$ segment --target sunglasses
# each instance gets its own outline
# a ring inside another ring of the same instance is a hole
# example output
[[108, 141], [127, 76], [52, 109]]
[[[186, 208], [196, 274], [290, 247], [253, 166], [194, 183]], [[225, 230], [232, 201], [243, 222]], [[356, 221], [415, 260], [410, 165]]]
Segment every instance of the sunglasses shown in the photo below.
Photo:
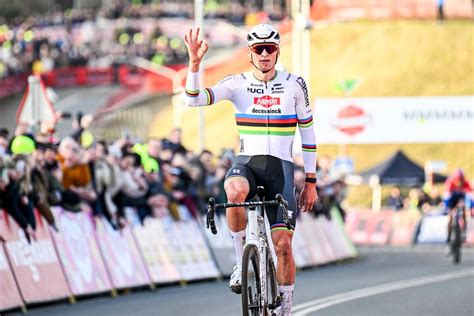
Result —
[[277, 51], [278, 50], [278, 46], [271, 44], [256, 44], [258, 45], [251, 46], [250, 49], [252, 52], [257, 54], [260, 55], [262, 54], [264, 50], [269, 54], [271, 54]]

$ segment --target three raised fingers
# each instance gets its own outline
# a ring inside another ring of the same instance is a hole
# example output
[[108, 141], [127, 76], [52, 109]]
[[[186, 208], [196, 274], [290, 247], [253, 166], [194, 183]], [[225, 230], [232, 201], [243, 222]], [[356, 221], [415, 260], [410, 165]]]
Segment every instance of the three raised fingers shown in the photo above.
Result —
[[[198, 44], [199, 46], [202, 42], [202, 39], [198, 41], [199, 34], [200, 32], [200, 28], [196, 28], [196, 30], [197, 31], [193, 32], [193, 28], [190, 28], [187, 34], [185, 34], [185, 43], [189, 45], [194, 44]], [[193, 35], [194, 32], [194, 37]]]

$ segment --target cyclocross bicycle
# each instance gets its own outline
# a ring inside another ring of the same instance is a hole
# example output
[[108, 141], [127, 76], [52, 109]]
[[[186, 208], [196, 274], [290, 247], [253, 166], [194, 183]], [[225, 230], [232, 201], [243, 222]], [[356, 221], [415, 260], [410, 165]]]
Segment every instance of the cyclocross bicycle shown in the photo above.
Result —
[[278, 284], [276, 276], [276, 257], [271, 242], [271, 238], [269, 226], [265, 224], [266, 220], [265, 206], [279, 206], [282, 213], [285, 225], [291, 229], [288, 217], [287, 208], [288, 204], [283, 198], [281, 194], [277, 194], [274, 201], [264, 201], [264, 188], [260, 186], [257, 189], [257, 194], [258, 200], [241, 203], [228, 203], [216, 204], [214, 198], [210, 198], [207, 215], [207, 227], [213, 234], [217, 234], [217, 231], [214, 219], [216, 209], [234, 207], [246, 207], [248, 222], [246, 232], [246, 243], [243, 254], [242, 263], [242, 276], [241, 280], [242, 288], [242, 310], [244, 316], [250, 315], [255, 316], [272, 315], [272, 311], [281, 305], [281, 298], [278, 289]]

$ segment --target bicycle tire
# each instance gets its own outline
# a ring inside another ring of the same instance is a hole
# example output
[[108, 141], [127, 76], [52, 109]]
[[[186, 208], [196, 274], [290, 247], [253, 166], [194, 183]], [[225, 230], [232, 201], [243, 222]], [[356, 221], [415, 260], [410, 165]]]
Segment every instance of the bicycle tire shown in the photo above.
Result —
[[262, 308], [261, 303], [261, 297], [259, 260], [257, 249], [255, 245], [247, 245], [244, 250], [242, 261], [242, 312], [244, 316], [257, 316], [261, 315]]
[[453, 262], [454, 264], [458, 264], [460, 263], [461, 255], [461, 248], [462, 244], [461, 237], [461, 230], [459, 224], [455, 224], [453, 228], [453, 236], [450, 236], [454, 239], [453, 241], [452, 250], [453, 258]]

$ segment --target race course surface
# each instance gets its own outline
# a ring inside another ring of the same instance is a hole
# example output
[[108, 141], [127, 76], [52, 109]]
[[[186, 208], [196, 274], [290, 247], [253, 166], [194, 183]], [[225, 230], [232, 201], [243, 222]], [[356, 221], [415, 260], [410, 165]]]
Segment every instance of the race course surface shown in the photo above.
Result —
[[[474, 248], [464, 248], [461, 265], [453, 265], [451, 259], [444, 256], [442, 246], [405, 249], [383, 248], [362, 248], [360, 258], [354, 261], [301, 271], [297, 275], [297, 283], [293, 315], [458, 315], [474, 315]], [[141, 290], [114, 298], [107, 296], [89, 299], [78, 299], [78, 303], [73, 305], [65, 303], [30, 309], [27, 315], [222, 315], [241, 315], [240, 306], [240, 296], [229, 292], [227, 288], [227, 280], [189, 284], [184, 288], [177, 285], [163, 287], [154, 292], [147, 290]]]

